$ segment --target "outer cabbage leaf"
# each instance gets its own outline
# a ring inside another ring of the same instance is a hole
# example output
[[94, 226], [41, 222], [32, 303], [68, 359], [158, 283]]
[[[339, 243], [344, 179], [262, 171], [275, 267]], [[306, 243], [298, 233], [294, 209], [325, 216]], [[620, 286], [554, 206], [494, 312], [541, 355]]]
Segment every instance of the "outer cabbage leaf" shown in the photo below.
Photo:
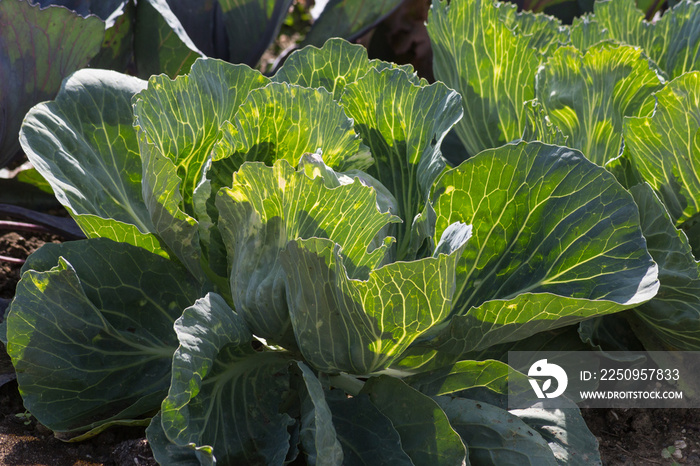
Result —
[[231, 291], [236, 308], [256, 335], [276, 342], [293, 341], [291, 332], [285, 287], [285, 273], [280, 262], [279, 255], [289, 242], [299, 238], [328, 238], [343, 248], [344, 264], [350, 277], [366, 279], [369, 272], [385, 261], [392, 239], [377, 236], [388, 223], [400, 221], [388, 213], [381, 213], [377, 208], [376, 192], [358, 181], [332, 189], [327, 188], [322, 177], [310, 178], [302, 171], [296, 171], [284, 160], [278, 160], [272, 168], [260, 163], [246, 163], [234, 174], [232, 187], [220, 190], [216, 202], [220, 217], [219, 226], [232, 259], [230, 275]]
[[690, 70], [700, 70], [700, 5], [693, 1], [688, 0], [680, 2], [673, 8], [666, 11], [659, 20], [652, 23], [646, 21], [644, 13], [636, 8], [635, 0], [617, 0], [615, 1], [595, 1], [594, 18], [604, 35], [618, 42], [631, 45], [640, 46], [651, 59], [673, 79]]
[[[65, 81], [55, 101], [37, 105], [27, 115], [20, 135], [23, 146], [34, 166], [49, 182], [60, 202], [77, 215], [92, 214], [136, 225], [144, 232], [152, 231], [152, 226], [140, 192], [141, 168], [137, 137], [132, 125], [131, 98], [146, 86], [145, 81], [114, 72], [101, 70], [80, 70]], [[124, 175], [116, 178], [112, 172], [116, 170]]]
[[363, 388], [361, 394], [367, 394], [376, 408], [390, 420], [400, 436], [403, 448], [416, 466], [443, 465], [465, 465], [467, 451], [464, 444], [451, 425], [446, 414], [433, 399], [422, 394], [396, 378], [383, 375], [369, 379]]
[[521, 419], [534, 430], [540, 434], [547, 442], [559, 465], [582, 466], [594, 465], [598, 466], [603, 465], [598, 450], [598, 441], [588, 428], [577, 406], [569, 400], [563, 399], [562, 401], [569, 405], [562, 409], [544, 409], [537, 406], [525, 409], [511, 411], [511, 413]]
[[196, 280], [177, 264], [139, 248], [102, 238], [59, 244], [47, 244], [29, 258], [7, 317], [7, 348], [16, 370], [25, 405], [43, 424], [58, 432], [74, 433], [91, 429], [96, 432], [116, 423], [127, 423], [158, 408], [167, 390], [170, 377], [171, 357], [178, 343], [171, 329], [175, 319], [201, 292]]
[[[220, 0], [203, 2], [198, 0], [149, 0], [139, 6], [139, 18], [143, 17], [145, 21], [138, 21], [140, 33], [137, 37], [136, 47], [139, 70], [151, 70], [153, 74], [166, 70], [171, 77], [185, 72], [198, 56], [207, 56], [254, 66], [277, 35], [281, 24], [288, 13], [292, 0]], [[150, 56], [154, 63], [150, 64], [146, 61]]]
[[346, 86], [341, 102], [349, 116], [354, 119], [355, 125], [373, 154], [374, 164], [366, 171], [385, 185], [398, 201], [398, 214], [404, 222], [397, 233], [397, 260], [410, 260], [415, 257], [417, 248], [423, 240], [420, 236], [417, 217], [426, 203], [430, 187], [445, 167], [439, 148], [443, 138], [462, 114], [459, 95], [439, 82], [429, 86], [414, 84], [404, 70], [388, 69], [381, 71], [375, 69], [369, 71], [364, 77]]
[[284, 83], [273, 83], [264, 88], [251, 91], [231, 123], [226, 123], [222, 129], [222, 140], [214, 146], [212, 166], [207, 175], [212, 181], [212, 192], [217, 192], [220, 187], [230, 186], [232, 174], [246, 161], [261, 161], [271, 166], [277, 159], [284, 159], [293, 166], [297, 165], [304, 154], [320, 151], [326, 164], [335, 170], [364, 169], [372, 163], [372, 158], [353, 128], [353, 121], [347, 117], [343, 109], [326, 89], [310, 89]]
[[96, 17], [83, 18], [71, 11], [60, 7], [40, 8], [25, 1], [0, 1], [0, 110], [0, 167], [5, 165], [20, 151], [17, 135], [23, 116], [35, 104], [53, 97], [61, 85], [62, 80], [76, 70], [84, 67], [99, 51], [104, 35], [104, 23]]
[[[464, 360], [453, 363], [448, 363], [440, 367], [427, 370], [415, 374], [402, 379], [408, 384], [422, 393], [432, 397], [448, 395], [470, 398], [472, 393], [490, 393], [506, 396], [510, 393], [531, 392], [531, 387], [527, 376], [509, 367], [507, 363], [500, 361], [487, 359], [485, 360]], [[514, 351], [520, 350], [515, 346]], [[507, 359], [507, 353], [503, 359]]]
[[314, 88], [322, 87], [332, 93], [334, 100], [338, 101], [347, 84], [354, 82], [368, 73], [370, 69], [400, 68], [405, 70], [411, 77], [414, 84], [419, 84], [420, 80], [414, 75], [411, 65], [398, 65], [377, 60], [369, 60], [366, 48], [360, 45], [355, 45], [338, 38], [331, 38], [320, 48], [308, 46], [290, 55], [272, 79], [276, 82], [285, 82], [302, 86]]
[[579, 151], [537, 143], [519, 143], [483, 152], [444, 174], [435, 184], [432, 200], [437, 216], [436, 237], [455, 221], [474, 225], [474, 234], [458, 263], [452, 322], [440, 335], [441, 348], [456, 354], [483, 349], [502, 342], [519, 340], [535, 333], [579, 322], [587, 318], [632, 307], [652, 298], [658, 289], [657, 268], [645, 248], [645, 242], [639, 227], [637, 207], [630, 195], [618, 184], [610, 173], [586, 160]]
[[659, 278], [661, 285], [658, 294], [650, 301], [634, 309], [635, 320], [642, 324], [642, 328], [635, 331], [645, 344], [646, 350], [665, 350], [696, 351], [700, 348], [700, 269], [693, 255], [686, 234], [675, 228], [668, 213], [647, 184], [633, 187], [631, 191], [640, 208], [642, 230], [647, 240], [647, 246], [650, 253], [659, 266]]
[[286, 286], [290, 317], [298, 345], [307, 362], [319, 371], [334, 373], [341, 371], [356, 374], [368, 374], [384, 369], [404, 351], [416, 338], [449, 315], [454, 287], [454, 267], [470, 235], [470, 228], [462, 224], [456, 224], [447, 229], [433, 257], [411, 262], [395, 262], [371, 271], [367, 280], [357, 280], [349, 278], [339, 246], [330, 240], [318, 238], [291, 241], [279, 256], [286, 276]]
[[[188, 46], [184, 49], [236, 63], [242, 63], [254, 67], [279, 33], [280, 27], [288, 15], [292, 0], [222, 0], [202, 2], [197, 0], [174, 0], [160, 1], [150, 0], [162, 17], [172, 28], [171, 33], [180, 39], [162, 37], [181, 47], [183, 42]], [[324, 3], [323, 13], [316, 20], [303, 45], [311, 44], [320, 46], [333, 35], [354, 39], [385, 17], [399, 4], [400, 0], [385, 0], [368, 2], [364, 0], [332, 0]]]
[[[592, 351], [593, 346], [581, 340], [584, 338], [579, 330], [579, 325], [575, 324], [570, 326], [537, 333], [531, 336], [516, 341], [497, 344], [477, 351], [471, 351], [457, 355], [436, 349], [430, 341], [414, 343], [391, 368], [417, 375], [424, 373], [434, 373], [441, 374], [457, 360], [469, 362], [471, 360], [478, 362], [492, 360], [507, 362], [509, 351], [526, 351], [535, 352], [544, 350], [565, 353], [575, 351]], [[493, 368], [484, 368], [488, 373]], [[621, 314], [614, 314], [609, 317], [614, 317]], [[580, 323], [583, 325], [591, 320]], [[530, 386], [528, 382], [527, 390]]]
[[305, 364], [297, 362], [304, 384], [300, 391], [301, 405], [301, 429], [300, 438], [306, 454], [307, 463], [311, 465], [336, 465], [345, 464], [343, 450], [336, 433], [330, 408], [326, 400], [322, 384], [312, 371]]
[[166, 0], [168, 6], [174, 15], [179, 21], [189, 37], [197, 48], [207, 57], [223, 59], [228, 61], [227, 49], [228, 43], [227, 33], [221, 9], [217, 1], [185, 0]]
[[470, 461], [474, 464], [512, 464], [537, 466], [542, 465], [556, 465], [557, 462], [546, 440], [537, 432], [516, 416], [504, 410], [486, 403], [462, 398], [453, 398], [442, 396], [434, 399], [447, 416], [452, 426], [462, 439], [468, 449]]
[[[543, 409], [536, 404], [530, 408], [510, 411], [510, 413], [520, 418], [528, 425], [540, 434], [548, 443], [559, 465], [566, 465], [585, 466], [592, 465], [601, 466], [602, 462], [598, 449], [598, 440], [590, 431], [576, 404], [565, 398], [561, 398], [560, 401], [565, 407], [560, 409]], [[507, 402], [507, 397], [500, 395], [487, 396], [485, 401], [496, 403], [505, 409]], [[481, 402], [481, 396], [477, 397]]]
[[288, 13], [292, 0], [218, 0], [229, 41], [229, 56], [227, 61], [255, 66], [265, 51], [277, 36], [281, 25]]
[[625, 142], [624, 157], [631, 161], [635, 169], [648, 184], [660, 195], [674, 222], [679, 225], [700, 213], [700, 72], [692, 72], [684, 75], [670, 82], [660, 91], [655, 94], [657, 104], [653, 116], [645, 118], [626, 118], [623, 127]]
[[[102, 69], [110, 69], [125, 72], [133, 59], [135, 19], [136, 15], [136, 2], [132, 0], [112, 0], [108, 1], [90, 1], [90, 10], [105, 21], [105, 35], [100, 52], [90, 62], [90, 67]], [[73, 4], [72, 0], [66, 3]], [[82, 4], [81, 0], [76, 1]]]
[[[469, 357], [477, 360], [494, 359], [504, 362], [508, 361], [508, 353], [511, 351], [528, 351], [532, 352], [545, 351], [556, 351], [563, 354], [573, 352], [590, 351], [594, 349], [589, 343], [583, 341], [583, 337], [580, 331], [580, 325], [590, 321], [585, 321], [581, 324], [577, 324], [553, 330], [538, 333], [527, 338], [513, 342], [492, 346], [485, 350], [469, 355]], [[623, 315], [622, 313], [612, 314], [612, 317]]]
[[111, 219], [105, 219], [95, 215], [90, 215], [84, 214], [76, 217], [82, 230], [89, 233], [88, 237], [95, 238], [103, 237], [111, 239], [117, 242], [127, 243], [133, 245], [162, 256], [166, 258], [170, 258], [170, 254], [162, 246], [158, 237], [153, 234], [144, 234], [139, 230], [137, 226], [127, 223], [117, 222]]
[[588, 159], [602, 166], [619, 155], [622, 144], [622, 132], [623, 116], [648, 116], [653, 109], [652, 93], [662, 87], [663, 81], [651, 66], [639, 48], [602, 43], [591, 48], [583, 55], [572, 47], [560, 47], [550, 58], [537, 75], [536, 88], [537, 99], [543, 106], [550, 121], [560, 128], [564, 135], [568, 136], [567, 145], [580, 150]]
[[548, 464], [555, 460], [559, 464], [600, 464], [596, 439], [589, 431], [576, 406], [572, 403], [564, 410], [544, 410], [534, 406], [525, 410], [506, 411], [508, 394], [525, 390], [531, 392], [527, 376], [513, 370], [505, 362], [488, 361], [461, 361], [442, 368], [408, 377], [405, 381], [426, 395], [433, 396], [448, 416], [452, 425], [461, 436], [468, 448], [470, 459], [478, 464], [507, 464], [524, 461], [528, 464]]
[[512, 371], [507, 364], [499, 361], [490, 360], [482, 361], [464, 360], [457, 363], [404, 378], [404, 382], [428, 396], [436, 396], [449, 394], [472, 388], [481, 387], [500, 393], [508, 394], [508, 383], [515, 383], [515, 380], [509, 380], [509, 371]]
[[166, 464], [172, 466], [202, 466], [197, 456], [196, 449], [188, 446], [181, 446], [170, 442], [163, 430], [161, 412], [154, 416], [146, 430], [146, 435], [155, 460], [159, 464]]
[[139, 20], [135, 22], [134, 31], [134, 58], [139, 76], [146, 78], [153, 75], [164, 73], [172, 78], [188, 72], [196, 59], [204, 56], [186, 33], [180, 21], [171, 10], [166, 0], [145, 0], [137, 2], [136, 16]]
[[104, 21], [106, 21], [123, 7], [127, 0], [43, 0], [39, 0], [33, 3], [40, 4], [42, 8], [59, 5], [67, 8], [84, 17], [91, 15], [97, 16]]
[[368, 395], [362, 394], [348, 398], [345, 392], [337, 390], [330, 393], [327, 401], [332, 411], [333, 423], [344, 452], [344, 464], [348, 466], [379, 464], [402, 466], [414, 466], [410, 458], [403, 449], [401, 443], [401, 438], [390, 420], [375, 407], [370, 400]]
[[110, 71], [98, 70], [80, 70], [64, 81], [55, 101], [39, 104], [27, 114], [20, 133], [22, 147], [35, 168], [50, 184], [57, 198], [71, 213], [88, 237], [105, 237], [139, 246], [156, 253], [166, 255], [157, 237], [152, 234], [155, 230], [141, 192], [142, 168], [137, 136], [132, 124], [131, 98], [146, 86], [145, 81]]
[[[439, 0], [434, 0], [428, 18], [428, 29], [434, 54], [434, 72], [436, 77], [450, 87], [459, 91], [463, 98], [464, 118], [458, 123], [456, 130], [467, 151], [473, 156], [485, 149], [498, 146], [521, 137], [525, 128], [524, 107], [523, 103], [534, 98], [534, 78], [542, 60], [541, 52], [531, 43], [532, 37], [517, 32], [520, 26], [532, 33], [534, 28], [528, 28], [526, 22], [516, 28], [515, 12], [507, 9], [516, 7], [500, 3], [497, 8], [491, 0], [461, 1], [450, 2]], [[503, 19], [511, 14], [510, 28]]]
[[133, 52], [133, 29], [135, 4], [130, 0], [40, 0], [32, 3], [37, 3], [43, 7], [54, 5], [60, 5], [72, 10], [83, 17], [95, 15], [103, 20], [104, 38], [100, 52], [89, 63], [91, 68], [112, 69], [118, 71], [125, 71]]
[[[532, 392], [527, 376], [513, 370], [507, 364], [496, 361], [462, 361], [446, 368], [413, 376], [406, 380], [426, 395], [433, 396], [447, 414], [451, 423], [469, 448], [470, 459], [478, 464], [513, 464], [523, 462], [527, 464], [573, 464], [588, 465], [597, 458], [597, 443], [573, 403], [563, 410], [544, 410], [534, 406], [528, 409], [506, 412], [508, 394], [523, 391]], [[450, 394], [452, 396], [435, 396]]]
[[[167, 398], [163, 401], [161, 427], [172, 444], [194, 448], [201, 464], [281, 464], [289, 448], [289, 435], [287, 428], [294, 420], [278, 409], [285, 393], [289, 391], [289, 357], [281, 353], [254, 351], [250, 343], [252, 337], [243, 320], [225, 302], [219, 295], [209, 294], [184, 311], [174, 325], [180, 345], [172, 359], [172, 381]], [[159, 450], [167, 449], [160, 436]]]
[[320, 46], [329, 39], [333, 37], [343, 37], [349, 40], [353, 40], [380, 22], [401, 4], [401, 0], [329, 0], [319, 17], [315, 19], [314, 23], [301, 45], [313, 45]]

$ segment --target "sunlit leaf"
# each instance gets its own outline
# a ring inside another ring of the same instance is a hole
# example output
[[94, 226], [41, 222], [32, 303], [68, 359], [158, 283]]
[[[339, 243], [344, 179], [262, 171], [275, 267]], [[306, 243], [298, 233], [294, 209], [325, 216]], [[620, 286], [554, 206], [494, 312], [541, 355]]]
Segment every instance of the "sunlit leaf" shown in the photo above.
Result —
[[593, 47], [583, 54], [572, 47], [562, 47], [557, 50], [538, 73], [536, 85], [536, 95], [550, 121], [560, 129], [567, 138], [567, 145], [581, 151], [590, 160], [602, 166], [619, 155], [622, 144], [622, 130], [623, 118], [629, 116], [648, 116], [653, 110], [652, 93], [662, 87], [663, 81], [651, 67], [640, 49], [627, 46], [617, 46], [603, 43]]
[[441, 335], [456, 352], [479, 350], [501, 342], [518, 340], [538, 332], [581, 321], [589, 317], [629, 308], [652, 298], [658, 288], [657, 269], [647, 252], [638, 221], [637, 207], [631, 197], [608, 172], [586, 160], [579, 151], [538, 143], [520, 143], [486, 151], [470, 159], [441, 177], [434, 187], [432, 201], [437, 215], [436, 238], [448, 225], [458, 221], [473, 225], [474, 237], [469, 241], [457, 267], [457, 282], [451, 324]]

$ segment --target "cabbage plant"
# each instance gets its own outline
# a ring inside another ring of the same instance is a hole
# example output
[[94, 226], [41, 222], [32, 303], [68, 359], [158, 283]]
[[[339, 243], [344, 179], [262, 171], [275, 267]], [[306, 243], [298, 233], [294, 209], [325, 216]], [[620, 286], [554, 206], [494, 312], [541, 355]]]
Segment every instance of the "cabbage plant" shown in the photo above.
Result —
[[484, 151], [454, 168], [447, 167], [440, 150], [444, 136], [462, 117], [461, 95], [441, 83], [428, 84], [407, 67], [368, 59], [364, 49], [335, 38], [321, 48], [307, 47], [292, 55], [271, 79], [248, 67], [210, 59], [196, 60], [189, 74], [172, 80], [163, 74], [145, 81], [107, 70], [81, 70], [65, 80], [56, 99], [33, 107], [20, 131], [22, 147], [87, 236], [87, 240], [45, 245], [28, 259], [2, 330], [26, 406], [39, 420], [65, 438], [82, 439], [113, 425], [144, 425], [157, 460], [163, 464], [413, 464], [600, 464], [595, 437], [588, 431], [577, 408], [548, 411], [536, 407], [510, 412], [506, 408], [506, 391], [524, 380], [503, 362], [474, 355], [523, 343], [543, 344], [551, 331], [647, 303], [658, 291], [657, 266], [647, 251], [636, 202], [612, 175], [571, 148], [539, 142], [515, 142]]
[[487, 0], [433, 0], [427, 26], [435, 56], [433, 64], [435, 76], [462, 95], [465, 115], [455, 129], [468, 155], [518, 139], [564, 142], [582, 151], [586, 157], [602, 165], [617, 157], [622, 143], [623, 117], [648, 117], [654, 110], [653, 93], [660, 90], [666, 82], [690, 71], [700, 70], [700, 4], [689, 0], [679, 2], [656, 22], [648, 22], [633, 0], [597, 0], [593, 12], [578, 18], [569, 26], [550, 16], [518, 11], [515, 5]]
[[700, 338], [699, 268], [700, 244], [698, 175], [700, 164], [698, 133], [700, 117], [700, 3], [682, 0], [655, 21], [648, 22], [633, 0], [596, 1], [594, 11], [566, 26], [552, 17], [516, 12], [515, 7], [486, 0], [433, 1], [428, 27], [435, 54], [434, 69], [436, 77], [462, 94], [465, 117], [454, 127], [463, 147], [453, 152], [449, 158], [456, 161], [514, 140], [542, 141], [580, 149], [586, 158], [614, 173], [639, 204], [641, 224], [649, 252], [659, 266], [660, 289], [655, 299], [617, 317], [587, 320], [580, 328], [582, 337], [610, 349], [622, 350], [643, 347], [649, 351], [698, 350]]

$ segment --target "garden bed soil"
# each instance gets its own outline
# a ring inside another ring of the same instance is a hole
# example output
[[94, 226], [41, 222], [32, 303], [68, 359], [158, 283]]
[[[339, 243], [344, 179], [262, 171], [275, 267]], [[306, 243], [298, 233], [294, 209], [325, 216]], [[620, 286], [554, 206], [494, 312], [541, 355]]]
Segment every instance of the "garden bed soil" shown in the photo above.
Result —
[[17, 388], [16, 382], [12, 381], [0, 387], [0, 464], [16, 466], [44, 465], [51, 466], [92, 466], [105, 465], [132, 466], [157, 465], [141, 429], [115, 429], [109, 430], [87, 441], [79, 443], [66, 443], [53, 437], [52, 432], [40, 424], [32, 417], [22, 416], [25, 412]]
[[[2, 344], [0, 344], [0, 465], [22, 466], [27, 465], [73, 466], [124, 465], [156, 465], [142, 428], [112, 428], [83, 443], [66, 443], [53, 437], [51, 432], [26, 413], [13, 376], [12, 366]], [[700, 465], [700, 409], [585, 409], [583, 414], [589, 427], [598, 439], [604, 466], [673, 465]], [[0, 232], [0, 255], [23, 258], [47, 241], [58, 242], [62, 239], [54, 235], [13, 232]], [[0, 262], [0, 298], [9, 299], [13, 296], [21, 265]]]

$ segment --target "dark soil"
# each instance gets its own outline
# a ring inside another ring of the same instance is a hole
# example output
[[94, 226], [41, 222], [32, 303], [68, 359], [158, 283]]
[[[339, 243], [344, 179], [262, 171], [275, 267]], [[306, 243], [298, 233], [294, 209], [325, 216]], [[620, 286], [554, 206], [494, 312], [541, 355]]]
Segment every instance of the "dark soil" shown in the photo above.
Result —
[[598, 439], [604, 465], [617, 466], [662, 465], [700, 465], [700, 409], [583, 409], [582, 413], [590, 429]]
[[90, 440], [80, 443], [66, 443], [53, 437], [52, 432], [40, 424], [31, 416], [27, 417], [18, 392], [16, 382], [12, 381], [0, 387], [0, 465], [49, 465], [54, 466], [141, 465], [156, 465], [142, 430], [117, 429], [109, 430]]
[[[4, 232], [0, 231], [0, 255], [21, 259], [25, 259], [29, 254], [40, 246], [47, 242], [58, 242], [62, 239], [56, 235], [46, 234], [26, 234], [19, 232]], [[7, 262], [0, 260], [0, 298], [10, 299], [14, 296], [16, 285], [20, 277], [21, 264]]]
[[[134, 428], [111, 429], [87, 441], [80, 443], [66, 443], [53, 437], [51, 432], [26, 413], [19, 394], [11, 365], [2, 345], [0, 343], [0, 465], [96, 466], [101, 465], [156, 465], [142, 429]], [[591, 430], [599, 440], [603, 464], [613, 466], [662, 465], [700, 465], [700, 409], [587, 409], [582, 412]], [[53, 235], [16, 232], [0, 232], [0, 255], [23, 258], [47, 241], [58, 242], [63, 238]], [[21, 265], [0, 262], [0, 298], [9, 299], [13, 296]]]

